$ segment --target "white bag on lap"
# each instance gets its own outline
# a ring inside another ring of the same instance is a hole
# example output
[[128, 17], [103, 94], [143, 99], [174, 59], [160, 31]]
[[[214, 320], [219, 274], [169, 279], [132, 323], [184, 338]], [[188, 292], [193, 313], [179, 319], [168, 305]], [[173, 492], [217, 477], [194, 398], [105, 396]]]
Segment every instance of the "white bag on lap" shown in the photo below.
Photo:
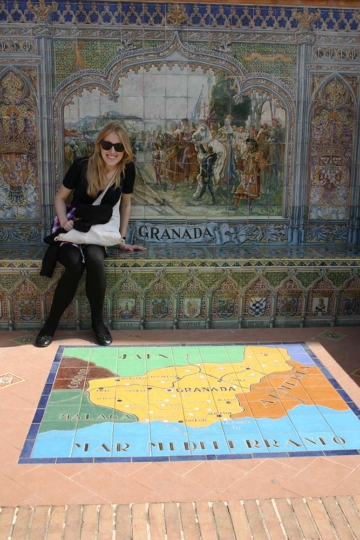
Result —
[[[120, 233], [120, 205], [121, 195], [119, 201], [114, 205], [111, 218], [107, 223], [103, 224], [92, 225], [88, 232], [83, 232], [73, 229], [65, 233], [61, 233], [55, 237], [55, 241], [67, 242], [75, 244], [93, 244], [108, 247], [125, 242]], [[112, 180], [107, 187], [92, 204], [96, 206], [101, 204], [102, 199], [112, 183]]]

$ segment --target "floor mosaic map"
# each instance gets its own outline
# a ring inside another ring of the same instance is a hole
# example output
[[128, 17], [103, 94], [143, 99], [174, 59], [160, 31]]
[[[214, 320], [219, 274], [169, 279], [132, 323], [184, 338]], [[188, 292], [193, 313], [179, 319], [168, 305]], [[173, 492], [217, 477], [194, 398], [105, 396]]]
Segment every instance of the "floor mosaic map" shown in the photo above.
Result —
[[239, 458], [286, 456], [344, 454], [357, 454], [360, 450], [360, 411], [305, 343], [282, 344], [197, 345], [108, 347], [59, 347], [18, 463], [132, 461]]

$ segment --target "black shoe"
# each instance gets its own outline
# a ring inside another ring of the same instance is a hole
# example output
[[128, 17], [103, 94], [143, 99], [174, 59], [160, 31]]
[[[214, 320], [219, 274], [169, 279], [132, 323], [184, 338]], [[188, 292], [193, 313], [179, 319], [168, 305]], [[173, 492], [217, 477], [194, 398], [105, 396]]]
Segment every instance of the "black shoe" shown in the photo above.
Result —
[[101, 346], [107, 346], [111, 345], [112, 341], [112, 337], [110, 334], [106, 334], [98, 333], [100, 334], [95, 334], [97, 343]]
[[35, 343], [36, 348], [37, 347], [41, 347], [43, 348], [49, 346], [52, 342], [53, 338], [52, 336], [44, 335], [42, 336], [37, 336]]

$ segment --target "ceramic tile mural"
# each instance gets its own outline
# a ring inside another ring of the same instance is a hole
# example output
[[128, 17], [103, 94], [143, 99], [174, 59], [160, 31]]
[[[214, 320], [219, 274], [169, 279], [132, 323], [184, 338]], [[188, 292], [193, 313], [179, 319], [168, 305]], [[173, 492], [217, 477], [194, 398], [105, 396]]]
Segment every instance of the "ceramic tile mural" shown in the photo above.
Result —
[[[313, 456], [350, 455], [358, 451], [360, 438], [359, 409], [348, 395], [305, 343], [198, 345], [151, 346], [145, 343], [141, 346], [127, 347], [110, 347], [100, 352], [97, 347], [59, 347], [55, 357], [19, 460], [23, 464], [56, 463], [101, 463], [178, 460], [247, 458], [266, 457], [273, 458]], [[13, 374], [0, 374], [0, 388], [10, 383]]]
[[[203, 60], [203, 51], [192, 44], [196, 60], [178, 65], [166, 59], [173, 54], [174, 43], [164, 44], [163, 58], [155, 61], [149, 51], [151, 44], [144, 42], [133, 50], [133, 62], [137, 63], [150, 54], [151, 64], [134, 70], [134, 63], [125, 69], [117, 64], [111, 94], [99, 87], [91, 91], [81, 82], [65, 98], [63, 111], [64, 145], [62, 162], [68, 167], [75, 158], [92, 152], [94, 138], [102, 126], [112, 118], [121, 119], [131, 136], [136, 153], [137, 167], [137, 184], [133, 209], [136, 235], [159, 242], [207, 241], [213, 237], [217, 221], [226, 219], [234, 221], [242, 215], [281, 217], [283, 213], [285, 155], [286, 151], [285, 136], [289, 130], [287, 110], [289, 106], [273, 92], [253, 89], [239, 93], [236, 69], [232, 77], [208, 59]], [[167, 226], [181, 220], [197, 220], [199, 213], [212, 222], [209, 226]], [[210, 155], [213, 159], [212, 179], [205, 178], [203, 172], [210, 160]], [[177, 47], [182, 54], [186, 54], [186, 44], [177, 36]], [[155, 227], [148, 223], [148, 219], [163, 222]], [[55, 62], [62, 64], [62, 56], [55, 55]]]
[[18, 69], [11, 67], [2, 70], [0, 83], [1, 91], [0, 115], [1, 159], [1, 193], [0, 216], [1, 220], [20, 220], [18, 225], [14, 230], [11, 224], [2, 228], [2, 238], [6, 241], [20, 241], [26, 234], [29, 241], [39, 240], [40, 238], [35, 222], [28, 230], [20, 224], [26, 220], [39, 220], [41, 216], [40, 203], [40, 180], [38, 172], [38, 136], [37, 129], [38, 119], [35, 90], [37, 82], [35, 69]]
[[[360, 8], [316, 5], [247, 5], [212, 3], [97, 2], [15, 1], [0, 2], [0, 236], [1, 243], [0, 327], [39, 326], [47, 313], [58, 274], [49, 284], [35, 278], [43, 252], [42, 237], [48, 232], [53, 216], [53, 197], [73, 159], [91, 154], [98, 130], [111, 119], [117, 119], [128, 129], [136, 158], [136, 182], [128, 241], [147, 244], [149, 252], [120, 260], [115, 252], [108, 261], [109, 293], [104, 307], [113, 326], [163, 327], [238, 325], [334, 324], [359, 317], [359, 281], [356, 245], [359, 241], [358, 135], [359, 97], [359, 43]], [[88, 323], [88, 305], [82, 288], [67, 312], [63, 324], [78, 327]], [[274, 271], [266, 277], [260, 269], [270, 265]], [[329, 277], [333, 266], [340, 267]]]
[[[3, 145], [1, 151], [1, 218], [7, 222], [2, 229], [3, 240], [37, 242], [49, 221], [53, 193], [74, 158], [91, 154], [97, 130], [113, 117], [119, 119], [130, 132], [136, 156], [137, 178], [131, 234], [133, 239], [160, 244], [172, 243], [245, 243], [357, 242], [355, 186], [356, 113], [358, 86], [357, 68], [358, 53], [352, 42], [358, 29], [358, 10], [342, 9], [259, 6], [98, 2], [93, 4], [44, 2], [5, 3], [2, 9], [3, 35], [0, 78]], [[211, 179], [204, 174], [208, 162], [212, 163]]]

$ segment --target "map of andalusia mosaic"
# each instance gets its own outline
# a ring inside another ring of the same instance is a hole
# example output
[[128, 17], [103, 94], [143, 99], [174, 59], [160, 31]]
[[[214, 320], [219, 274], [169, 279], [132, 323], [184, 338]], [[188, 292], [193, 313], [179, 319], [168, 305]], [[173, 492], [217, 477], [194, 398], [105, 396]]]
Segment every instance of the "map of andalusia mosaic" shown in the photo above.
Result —
[[360, 411], [305, 344], [143, 346], [139, 347], [59, 347], [20, 458], [20, 462], [39, 462], [173, 459], [219, 459], [223, 458], [289, 455], [302, 455], [310, 453], [358, 453], [360, 446]]

